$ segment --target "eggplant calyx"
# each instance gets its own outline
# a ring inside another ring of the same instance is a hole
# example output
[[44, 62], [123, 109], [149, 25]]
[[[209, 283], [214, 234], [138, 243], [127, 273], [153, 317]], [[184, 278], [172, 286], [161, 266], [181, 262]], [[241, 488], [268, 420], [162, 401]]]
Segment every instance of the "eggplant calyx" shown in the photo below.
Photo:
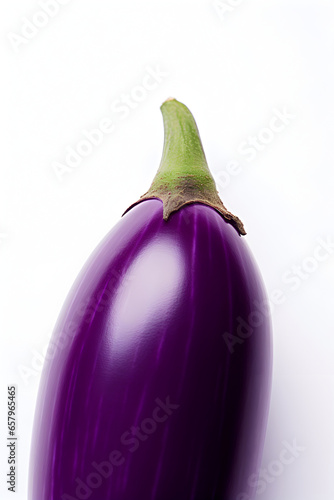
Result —
[[228, 211], [219, 197], [215, 182], [208, 167], [197, 126], [192, 114], [186, 106], [173, 98], [169, 98], [161, 106], [164, 124], [164, 145], [161, 162], [155, 177], [148, 191], [144, 194], [134, 203], [127, 208], [123, 215], [136, 205], [144, 200], [158, 198], [163, 202], [163, 218], [167, 221], [170, 215], [187, 204], [200, 203], [212, 207], [223, 217], [225, 221], [233, 225], [240, 235], [246, 234], [243, 224], [239, 218]]

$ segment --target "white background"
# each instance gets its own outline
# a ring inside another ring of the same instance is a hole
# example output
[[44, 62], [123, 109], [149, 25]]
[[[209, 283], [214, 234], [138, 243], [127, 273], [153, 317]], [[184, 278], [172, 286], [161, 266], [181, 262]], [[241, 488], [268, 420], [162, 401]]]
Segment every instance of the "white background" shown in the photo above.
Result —
[[[285, 441], [304, 447], [297, 458], [267, 482], [265, 491], [258, 498], [265, 500], [333, 500], [334, 435], [333, 364], [334, 350], [332, 312], [333, 305], [334, 245], [321, 252], [321, 262], [313, 257], [320, 239], [334, 241], [333, 215], [334, 55], [334, 5], [332, 0], [227, 0], [219, 15], [211, 0], [125, 1], [65, 0], [53, 18], [38, 15], [42, 4], [35, 0], [1, 1], [1, 9], [1, 189], [0, 253], [1, 257], [1, 330], [0, 499], [15, 498], [6, 489], [6, 385], [18, 384], [19, 477], [17, 499], [26, 499], [30, 440], [43, 351], [70, 286], [93, 249], [118, 220], [125, 209], [147, 189], [159, 164], [163, 141], [163, 128], [159, 106], [170, 95], [185, 103], [195, 115], [209, 164], [225, 205], [245, 222], [247, 241], [261, 269], [269, 295], [276, 293], [282, 302], [273, 308], [274, 338], [274, 370], [272, 402], [262, 467], [274, 471]], [[95, 129], [104, 117], [113, 121], [115, 127], [76, 167], [57, 178], [54, 161], [64, 163], [68, 146], [74, 148], [85, 138], [82, 131]], [[268, 142], [252, 159], [244, 153], [245, 141], [258, 135]], [[111, 104], [132, 92], [133, 107], [126, 118], [119, 112], [111, 111]], [[165, 73], [154, 89], [144, 92], [137, 87], [148, 81], [148, 68]], [[264, 131], [277, 112], [285, 112], [290, 116], [279, 132]], [[31, 21], [45, 26], [26, 28]], [[235, 165], [233, 175], [228, 173], [232, 161]], [[21, 39], [22, 31], [31, 38]]]

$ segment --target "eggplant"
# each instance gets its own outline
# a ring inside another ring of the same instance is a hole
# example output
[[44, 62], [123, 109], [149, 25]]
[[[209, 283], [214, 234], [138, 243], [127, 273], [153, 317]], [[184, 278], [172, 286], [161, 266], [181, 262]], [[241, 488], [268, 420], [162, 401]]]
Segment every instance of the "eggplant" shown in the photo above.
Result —
[[149, 191], [127, 209], [119, 222], [99, 245], [84, 267], [70, 291], [54, 330], [41, 378], [35, 414], [30, 460], [29, 500], [251, 500], [255, 494], [250, 478], [260, 466], [270, 399], [272, 368], [272, 336], [270, 315], [264, 307], [267, 297], [259, 271], [243, 237], [245, 231], [242, 222], [225, 208], [219, 197], [207, 163], [195, 121], [187, 107], [174, 99], [168, 99], [161, 107], [164, 121], [165, 137], [161, 164]]

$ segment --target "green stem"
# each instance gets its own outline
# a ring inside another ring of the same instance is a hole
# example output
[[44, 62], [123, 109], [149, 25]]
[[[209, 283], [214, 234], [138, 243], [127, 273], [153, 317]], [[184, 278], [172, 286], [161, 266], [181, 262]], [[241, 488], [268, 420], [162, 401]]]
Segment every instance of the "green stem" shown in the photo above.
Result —
[[163, 201], [163, 220], [168, 220], [170, 214], [180, 209], [185, 205], [193, 203], [200, 203], [210, 206], [219, 212], [222, 217], [236, 228], [240, 235], [246, 234], [242, 223], [239, 218], [228, 212], [219, 197], [214, 180], [209, 170], [196, 123], [189, 109], [183, 104], [174, 99], [167, 99], [161, 106], [164, 123], [164, 145], [161, 163], [149, 190], [127, 209], [125, 213], [138, 203], [147, 199], [158, 198]]
[[152, 185], [158, 187], [161, 183], [168, 182], [171, 188], [179, 183], [179, 179], [194, 180], [200, 190], [202, 185], [214, 187], [214, 181], [210, 173], [195, 120], [187, 107], [173, 98], [164, 102], [161, 107], [164, 123], [164, 147], [160, 166]]

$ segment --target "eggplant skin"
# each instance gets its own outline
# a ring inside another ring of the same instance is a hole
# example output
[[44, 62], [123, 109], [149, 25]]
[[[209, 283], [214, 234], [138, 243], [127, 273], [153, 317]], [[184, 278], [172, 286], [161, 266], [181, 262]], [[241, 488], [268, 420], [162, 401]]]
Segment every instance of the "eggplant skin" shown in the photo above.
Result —
[[270, 318], [255, 305], [267, 301], [259, 272], [246, 244], [234, 229], [214, 209], [203, 204], [189, 204], [171, 215], [168, 221], [163, 220], [163, 206], [159, 199], [144, 200], [129, 211], [99, 245], [79, 275], [68, 296], [55, 328], [41, 379], [35, 416], [30, 465], [29, 500], [236, 500], [253, 499], [256, 492], [248, 480], [260, 465], [269, 405], [272, 367], [272, 338]]

